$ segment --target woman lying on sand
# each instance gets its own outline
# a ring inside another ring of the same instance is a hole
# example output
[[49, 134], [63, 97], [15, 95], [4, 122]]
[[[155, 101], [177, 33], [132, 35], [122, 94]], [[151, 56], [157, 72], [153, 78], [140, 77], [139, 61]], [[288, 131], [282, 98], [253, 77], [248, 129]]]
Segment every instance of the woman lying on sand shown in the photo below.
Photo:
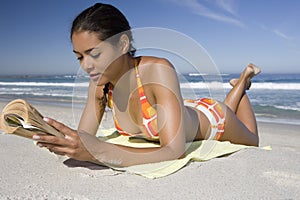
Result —
[[[39, 146], [48, 148], [52, 152], [61, 155], [66, 155], [74, 159], [95, 162], [109, 165], [126, 166], [176, 159], [184, 156], [186, 142], [207, 139], [211, 139], [241, 144], [258, 146], [258, 137], [256, 120], [246, 92], [250, 85], [251, 78], [259, 73], [260, 69], [252, 64], [247, 65], [239, 78], [231, 81], [233, 87], [223, 102], [219, 102], [212, 99], [183, 100], [180, 91], [179, 84], [175, 70], [171, 63], [166, 59], [148, 56], [135, 57], [132, 45], [132, 37], [128, 21], [120, 11], [111, 5], [98, 3], [79, 14], [73, 22], [71, 32], [71, 37], [73, 48], [82, 68], [89, 74], [90, 80], [86, 105], [77, 130], [72, 129], [53, 119], [45, 118], [48, 123], [64, 134], [66, 138], [61, 138], [45, 135], [36, 135], [32, 138], [37, 140]], [[116, 128], [122, 135], [142, 137], [151, 140], [158, 140], [161, 147], [153, 148], [136, 148], [113, 144], [101, 141], [94, 137], [100, 124], [106, 106], [110, 107], [113, 111]]]

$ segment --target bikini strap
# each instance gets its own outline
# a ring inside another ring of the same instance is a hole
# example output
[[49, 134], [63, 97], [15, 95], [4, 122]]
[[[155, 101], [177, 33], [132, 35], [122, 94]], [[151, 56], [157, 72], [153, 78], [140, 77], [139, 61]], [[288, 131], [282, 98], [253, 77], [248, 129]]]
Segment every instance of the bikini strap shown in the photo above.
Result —
[[[140, 97], [142, 93], [143, 95], [143, 90], [141, 81], [139, 76], [139, 72], [137, 68], [139, 63], [140, 58], [134, 58], [134, 65], [137, 81]], [[109, 108], [113, 109], [113, 85], [110, 83], [108, 87], [107, 100], [108, 106]]]
[[144, 94], [144, 93], [141, 80], [139, 73], [138, 67], [139, 61], [138, 59], [134, 59], [134, 65], [135, 71], [137, 82], [139, 93], [141, 97], [141, 94], [145, 95]]

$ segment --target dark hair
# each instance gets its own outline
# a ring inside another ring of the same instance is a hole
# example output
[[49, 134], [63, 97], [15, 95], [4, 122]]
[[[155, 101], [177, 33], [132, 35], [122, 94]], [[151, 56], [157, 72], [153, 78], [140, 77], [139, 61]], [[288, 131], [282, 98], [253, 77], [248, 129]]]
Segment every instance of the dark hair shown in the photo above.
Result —
[[130, 30], [131, 28], [126, 18], [118, 9], [113, 6], [108, 4], [97, 3], [92, 6], [86, 9], [77, 16], [74, 20], [72, 24], [71, 33], [71, 40], [74, 32], [85, 31], [94, 32], [98, 34], [99, 40], [103, 41], [110, 38], [115, 37], [113, 42], [118, 42], [122, 33], [126, 34], [130, 41], [130, 47], [128, 53], [132, 56], [134, 56], [136, 50], [132, 45], [133, 37], [132, 39], [132, 34]]

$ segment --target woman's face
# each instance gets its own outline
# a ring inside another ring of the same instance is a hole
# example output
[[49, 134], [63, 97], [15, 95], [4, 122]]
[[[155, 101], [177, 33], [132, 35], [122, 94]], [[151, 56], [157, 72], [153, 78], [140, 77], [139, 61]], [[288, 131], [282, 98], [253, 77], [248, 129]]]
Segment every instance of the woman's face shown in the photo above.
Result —
[[113, 77], [116, 70], [112, 67], [115, 60], [119, 58], [122, 54], [118, 49], [118, 48], [112, 45], [108, 42], [99, 40], [97, 34], [93, 32], [83, 31], [85, 32], [76, 32], [72, 35], [73, 51], [76, 55], [78, 59], [83, 70], [88, 73], [91, 79], [98, 85], [103, 85], [109, 82]]

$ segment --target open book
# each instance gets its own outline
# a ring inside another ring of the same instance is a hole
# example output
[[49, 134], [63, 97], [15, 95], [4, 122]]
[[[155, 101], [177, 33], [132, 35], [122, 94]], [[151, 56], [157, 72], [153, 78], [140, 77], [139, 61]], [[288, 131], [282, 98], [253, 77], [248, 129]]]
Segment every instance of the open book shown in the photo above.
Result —
[[6, 133], [13, 134], [31, 139], [33, 135], [38, 134], [48, 134], [53, 135], [59, 137], [64, 137], [64, 135], [48, 124], [43, 120], [43, 116], [31, 105], [26, 101], [22, 99], [17, 99], [8, 103], [4, 108], [0, 117], [0, 129]]

